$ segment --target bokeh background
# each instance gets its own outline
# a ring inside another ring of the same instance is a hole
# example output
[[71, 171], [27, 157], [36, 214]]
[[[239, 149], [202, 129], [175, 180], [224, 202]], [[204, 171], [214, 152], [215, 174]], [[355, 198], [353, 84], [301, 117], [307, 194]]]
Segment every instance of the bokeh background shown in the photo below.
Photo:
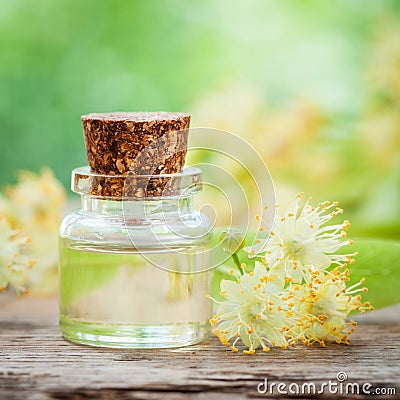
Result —
[[227, 130], [244, 138], [262, 154], [272, 174], [280, 201], [284, 203], [298, 191], [304, 191], [318, 200], [339, 200], [352, 224], [352, 235], [393, 238], [400, 238], [400, 3], [396, 0], [303, 0], [249, 0], [245, 1], [217, 0], [186, 1], [180, 0], [123, 1], [119, 0], [0, 0], [0, 62], [0, 136], [1, 140], [0, 185], [15, 183], [19, 169], [37, 171], [47, 165], [67, 188], [71, 170], [86, 163], [80, 115], [91, 112], [150, 110], [188, 111], [193, 115], [192, 126], [209, 126]]

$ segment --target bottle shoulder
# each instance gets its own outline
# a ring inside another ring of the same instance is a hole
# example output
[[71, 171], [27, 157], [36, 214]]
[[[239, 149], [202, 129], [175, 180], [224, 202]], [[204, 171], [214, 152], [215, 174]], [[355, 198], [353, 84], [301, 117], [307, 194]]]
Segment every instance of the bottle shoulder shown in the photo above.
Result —
[[205, 245], [210, 241], [211, 227], [208, 218], [203, 214], [197, 211], [182, 215], [177, 213], [166, 215], [158, 215], [134, 217], [120, 214], [116, 215], [107, 215], [89, 212], [78, 208], [66, 215], [60, 226], [60, 238], [73, 242], [80, 242], [102, 247], [112, 246], [117, 247], [133, 247], [182, 246], [194, 246]]

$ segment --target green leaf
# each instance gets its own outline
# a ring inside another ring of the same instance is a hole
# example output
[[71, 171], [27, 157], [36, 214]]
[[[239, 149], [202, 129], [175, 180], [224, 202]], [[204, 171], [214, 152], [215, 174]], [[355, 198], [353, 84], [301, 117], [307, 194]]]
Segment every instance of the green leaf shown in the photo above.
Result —
[[365, 238], [354, 239], [354, 250], [359, 252], [355, 263], [349, 267], [350, 271], [350, 284], [355, 283], [365, 276], [366, 281], [365, 286], [369, 289], [368, 293], [363, 295], [363, 300], [370, 301], [375, 308], [380, 308], [391, 305], [396, 304], [400, 302], [400, 292], [399, 288], [400, 276], [400, 241]]

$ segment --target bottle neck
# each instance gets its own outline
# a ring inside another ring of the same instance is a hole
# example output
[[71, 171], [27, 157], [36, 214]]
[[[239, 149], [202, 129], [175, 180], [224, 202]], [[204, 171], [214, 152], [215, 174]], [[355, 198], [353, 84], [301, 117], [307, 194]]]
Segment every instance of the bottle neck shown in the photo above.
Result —
[[165, 198], [158, 200], [122, 200], [124, 201], [109, 200], [89, 195], [81, 195], [81, 207], [85, 212], [107, 216], [122, 217], [127, 216], [137, 218], [143, 218], [150, 219], [154, 218], [158, 219], [161, 215], [176, 214], [177, 212], [181, 215], [189, 214], [194, 212], [193, 199], [192, 195], [185, 197], [175, 197]]

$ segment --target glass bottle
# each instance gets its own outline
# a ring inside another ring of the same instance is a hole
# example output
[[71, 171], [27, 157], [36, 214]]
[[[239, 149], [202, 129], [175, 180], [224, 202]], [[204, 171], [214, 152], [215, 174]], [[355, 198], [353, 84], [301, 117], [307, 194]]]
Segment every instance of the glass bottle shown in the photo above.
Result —
[[209, 251], [211, 234], [210, 223], [205, 215], [194, 209], [193, 198], [201, 189], [201, 170], [187, 166], [179, 174], [134, 177], [138, 179], [143, 178], [149, 186], [161, 185], [164, 189], [161, 195], [146, 197], [146, 190], [135, 190], [135, 194], [116, 198], [91, 194], [95, 184], [111, 185], [127, 176], [106, 176], [92, 173], [89, 167], [74, 169], [72, 176], [72, 191], [81, 195], [81, 208], [68, 214], [62, 222], [60, 230], [60, 327], [63, 336], [69, 341], [96, 346], [137, 348], [150, 347], [176, 347], [196, 343], [206, 338], [209, 332], [208, 320], [212, 311], [212, 303], [206, 296], [211, 290]]

